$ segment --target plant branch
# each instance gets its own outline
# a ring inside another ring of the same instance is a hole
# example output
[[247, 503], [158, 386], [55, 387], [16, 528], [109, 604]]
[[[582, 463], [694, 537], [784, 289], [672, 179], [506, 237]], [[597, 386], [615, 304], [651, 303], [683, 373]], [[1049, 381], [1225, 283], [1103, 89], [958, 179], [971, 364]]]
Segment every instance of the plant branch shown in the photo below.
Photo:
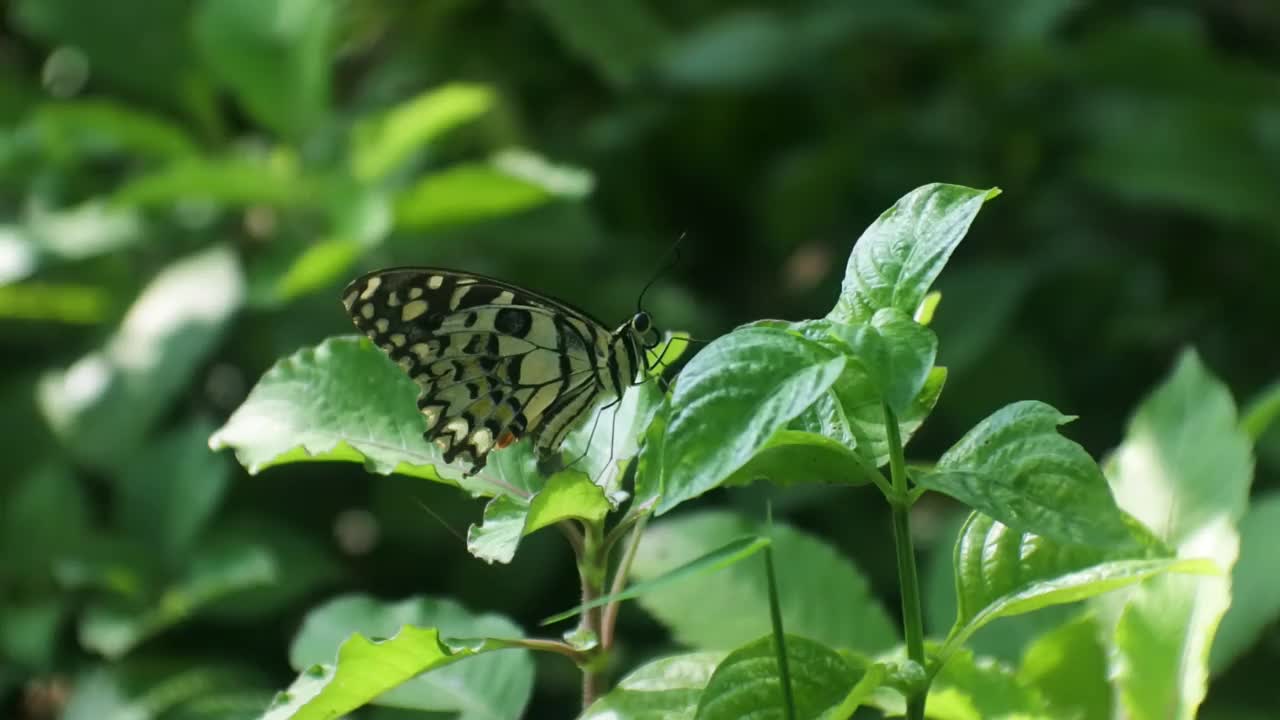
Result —
[[[600, 645], [602, 630], [602, 608], [596, 607], [585, 610], [582, 614], [577, 633], [582, 644], [591, 643], [578, 664], [583, 674], [582, 705], [584, 709], [590, 706], [602, 692], [603, 675], [600, 668], [604, 650]], [[583, 523], [582, 549], [579, 555], [578, 568], [581, 581], [581, 602], [585, 605], [600, 597], [604, 584], [608, 557], [604, 545], [604, 535], [602, 523]]]
[[[638, 516], [629, 536], [613, 578], [610, 589], [610, 595], [616, 595], [625, 589], [631, 566], [637, 552], [648, 517], [647, 513]], [[621, 601], [615, 600], [606, 605], [603, 613], [601, 633], [601, 647], [606, 653], [612, 648], [614, 637], [614, 631]], [[612, 545], [607, 540], [606, 545]]]
[[[908, 658], [922, 669], [926, 667], [923, 637], [923, 622], [920, 590], [910, 526], [910, 513], [911, 501], [903, 449], [897, 418], [887, 403], [882, 403], [890, 455], [890, 467], [894, 493], [888, 497], [892, 508], [894, 536], [902, 600], [903, 622]], [[911, 688], [907, 700], [907, 720], [923, 720], [928, 687], [927, 681], [920, 687]]]

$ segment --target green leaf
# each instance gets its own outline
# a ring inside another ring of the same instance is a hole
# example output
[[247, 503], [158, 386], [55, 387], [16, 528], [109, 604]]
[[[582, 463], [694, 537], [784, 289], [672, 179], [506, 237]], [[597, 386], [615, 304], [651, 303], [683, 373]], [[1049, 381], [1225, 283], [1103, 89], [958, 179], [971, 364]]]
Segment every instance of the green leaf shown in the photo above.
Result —
[[529, 499], [508, 495], [497, 496], [486, 505], [482, 525], [472, 525], [468, 532], [467, 547], [471, 554], [487, 562], [509, 563], [513, 557], [521, 538], [551, 524], [574, 517], [592, 523], [600, 523], [611, 508], [602, 490], [586, 473], [575, 471], [564, 471], [555, 474], [547, 480], [545, 486]]
[[736, 564], [768, 546], [770, 542], [768, 538], [748, 536], [736, 539], [676, 567], [632, 585], [620, 592], [599, 597], [587, 603], [544, 619], [540, 624], [547, 625], [572, 617], [593, 608], [654, 593], [657, 589], [691, 578], [715, 573]]
[[635, 0], [537, 0], [533, 5], [544, 16], [552, 31], [564, 46], [587, 62], [604, 79], [616, 86], [625, 86], [636, 80], [671, 37], [661, 18], [648, 4]]
[[632, 671], [618, 682], [611, 691], [598, 699], [580, 716], [580, 720], [693, 720], [700, 697], [714, 671], [727, 654], [723, 652], [700, 652], [671, 656], [652, 661]]
[[[335, 701], [347, 691], [356, 704], [342, 705], [338, 715], [367, 702], [425, 711], [460, 712], [459, 719], [475, 720], [520, 716], [533, 688], [533, 661], [525, 649], [480, 656], [460, 665], [437, 670], [439, 666], [470, 655], [510, 646], [503, 641], [521, 638], [521, 630], [504, 617], [492, 614], [474, 615], [452, 600], [415, 597], [396, 603], [385, 603], [361, 594], [338, 597], [309, 613], [291, 648], [290, 663], [298, 670], [333, 661], [337, 652], [337, 682], [324, 688], [325, 698], [335, 702], [314, 707], [338, 707]], [[451, 646], [439, 636], [498, 638], [468, 643], [468, 647]], [[350, 685], [344, 688], [343, 676]]]
[[840, 375], [846, 360], [818, 344], [779, 329], [756, 327], [737, 330], [712, 342], [683, 369], [671, 400], [671, 410], [663, 442], [663, 481], [664, 495], [656, 512], [660, 514], [719, 485], [750, 460], [774, 434], [819, 398]]
[[[922, 577], [925, 611], [925, 629], [927, 637], [942, 637], [951, 629], [957, 617], [956, 569], [954, 562], [955, 548], [971, 513], [950, 512], [928, 549], [928, 561]], [[972, 634], [965, 645], [976, 654], [1009, 663], [1019, 663], [1030, 640], [1070, 619], [1079, 610], [1069, 605], [1057, 605], [1040, 609], [1034, 612], [1000, 618], [1000, 622], [989, 623]]]
[[1018, 671], [1018, 678], [1024, 685], [1036, 688], [1059, 717], [1104, 718], [1111, 716], [1112, 702], [1112, 690], [1107, 680], [1107, 662], [1105, 649], [1099, 641], [1101, 631], [1091, 613], [1084, 613], [1037, 638], [1028, 645]]
[[937, 338], [928, 328], [913, 321], [909, 316], [894, 308], [884, 308], [876, 312], [869, 325], [849, 326], [832, 324], [832, 332], [850, 347], [879, 391], [881, 396], [897, 414], [909, 412], [913, 401], [924, 387], [933, 366], [937, 351]]
[[242, 107], [261, 124], [280, 134], [297, 138], [313, 128], [322, 120], [329, 103], [330, 63], [338, 13], [334, 5], [324, 0], [206, 0], [197, 5], [192, 22], [192, 31], [196, 46], [205, 62], [221, 82], [233, 92]]
[[332, 285], [339, 279], [347, 275], [364, 250], [359, 242], [341, 239], [323, 241], [312, 244], [294, 258], [288, 267], [274, 282], [270, 299], [274, 303], [285, 302]]
[[10, 284], [0, 284], [0, 317], [13, 319], [57, 322], [71, 324], [96, 324], [103, 321], [108, 313], [110, 298], [102, 288], [81, 285], [27, 282]]
[[122, 184], [111, 196], [112, 203], [127, 208], [165, 208], [181, 203], [196, 201], [234, 207], [253, 205], [265, 205], [288, 208], [293, 207], [321, 206], [328, 200], [327, 185], [331, 180], [325, 176], [305, 175], [287, 158], [222, 157], [210, 159], [196, 158], [172, 163], [158, 170], [140, 175]]
[[529, 179], [517, 176], [492, 164], [470, 163], [456, 165], [423, 177], [393, 200], [396, 225], [404, 229], [415, 230], [488, 220], [532, 209], [552, 201], [557, 194], [553, 190]]
[[722, 485], [729, 486], [746, 485], [762, 479], [783, 487], [805, 483], [820, 483], [862, 485], [872, 482], [878, 472], [862, 456], [845, 446], [822, 435], [794, 430], [780, 430], [766, 442], [746, 464], [734, 472]]
[[6, 601], [0, 604], [0, 659], [7, 665], [15, 666], [31, 673], [45, 673], [53, 671], [56, 654], [59, 648], [60, 630], [68, 609], [67, 604], [61, 598], [49, 597], [35, 602]]
[[656, 382], [646, 382], [627, 389], [619, 403], [600, 409], [587, 421], [570, 431], [563, 444], [561, 452], [575, 468], [581, 469], [598, 485], [603, 488], [612, 506], [616, 507], [627, 496], [620, 486], [620, 482], [631, 459], [635, 457], [647, 429], [666, 398]]
[[141, 605], [112, 601], [91, 605], [82, 617], [79, 629], [79, 640], [84, 647], [112, 659], [121, 657], [143, 641], [172, 626], [193, 616], [205, 606], [221, 598], [246, 589], [268, 585], [276, 581], [278, 570], [270, 555], [255, 545], [241, 542], [214, 546], [202, 546], [192, 555], [182, 578], [168, 588], [152, 603]]
[[50, 210], [37, 203], [28, 204], [23, 220], [23, 229], [37, 250], [62, 260], [76, 261], [111, 253], [136, 244], [146, 235], [146, 229], [140, 214], [134, 211], [111, 206], [100, 200], [92, 200], [70, 208]]
[[[1109, 474], [1117, 502], [1174, 548], [1195, 539], [1196, 534], [1225, 520], [1233, 526], [1242, 517], [1247, 506], [1253, 466], [1250, 438], [1239, 426], [1234, 402], [1227, 387], [1206, 369], [1195, 352], [1188, 350], [1181, 355], [1171, 376], [1143, 402], [1130, 421], [1124, 443], [1115, 451]], [[1226, 561], [1227, 553], [1217, 559]], [[1228, 554], [1234, 561], [1235, 551]]]
[[362, 116], [352, 129], [350, 157], [354, 177], [366, 182], [381, 179], [396, 169], [421, 148], [455, 127], [465, 124], [490, 111], [496, 101], [495, 91], [490, 86], [464, 83], [452, 83], [422, 93], [381, 113]]
[[[889, 449], [880, 387], [861, 362], [848, 362], [839, 378], [819, 400], [789, 424], [792, 429], [820, 434], [844, 446], [853, 448], [868, 466], [879, 468], [889, 461]], [[923, 385], [905, 412], [898, 413], [900, 436], [905, 446], [930, 414], [939, 399], [947, 377], [947, 368], [936, 367], [928, 372]], [[834, 324], [825, 319], [784, 325], [828, 346], [836, 340], [832, 337]], [[842, 343], [837, 352], [846, 352]]]
[[1047, 404], [1036, 401], [1023, 401], [1006, 406], [982, 421], [941, 457], [933, 470], [916, 476], [918, 484], [951, 496], [1017, 530], [1034, 533], [1059, 542], [1107, 547], [1136, 545], [1129, 521], [1117, 506], [1101, 470], [1082, 447], [1057, 433], [1056, 427], [1071, 420]]
[[29, 473], [15, 482], [2, 497], [0, 504], [0, 554], [5, 560], [0, 566], [0, 586], [12, 587], [49, 588], [53, 582], [48, 570], [52, 564], [79, 549], [89, 528], [89, 501], [80, 485], [67, 467], [60, 464], [48, 464]]
[[927, 704], [929, 717], [950, 720], [1049, 720], [1056, 717], [1050, 713], [1043, 697], [1033, 688], [1022, 683], [1012, 669], [990, 658], [975, 657], [971, 651], [964, 650], [950, 659], [938, 674], [930, 688]]
[[44, 104], [34, 111], [31, 122], [47, 151], [56, 155], [87, 154], [108, 154], [164, 160], [174, 160], [198, 154], [199, 149], [183, 128], [159, 115], [145, 112], [138, 107], [105, 100], [77, 100]]
[[[190, 11], [188, 3], [156, 3], [149, 0], [122, 0], [109, 4], [87, 4], [72, 0], [20, 0], [9, 5], [8, 17], [22, 32], [43, 40], [41, 46], [49, 48], [73, 46], [87, 55], [94, 83], [123, 94], [140, 96], [153, 104], [175, 106], [199, 75], [186, 33], [174, 30], [186, 27]], [[138, 42], [144, 36], [149, 42]]]
[[[242, 666], [218, 665], [196, 659], [183, 658], [180, 663], [144, 660], [113, 663], [110, 667], [97, 666], [80, 673], [72, 681], [73, 692], [61, 717], [65, 720], [146, 720], [163, 717], [167, 720], [241, 720], [257, 716], [270, 697], [270, 692], [259, 690], [261, 677]], [[199, 713], [213, 699], [239, 701], [239, 715], [229, 707], [223, 707], [221, 714], [203, 715]], [[248, 700], [256, 700], [256, 706], [246, 713]]]
[[[1182, 354], [1172, 374], [1139, 408], [1131, 420], [1124, 443], [1115, 453], [1111, 479], [1120, 505], [1140, 519], [1183, 557], [1206, 558], [1228, 573], [1236, 562], [1240, 540], [1235, 528], [1246, 507], [1252, 475], [1251, 440], [1240, 427], [1231, 395], [1225, 386], [1206, 369], [1192, 350]], [[1163, 576], [1134, 590], [1117, 617], [1109, 676], [1117, 688], [1121, 706], [1135, 720], [1193, 718], [1206, 692], [1210, 646], [1216, 629], [1231, 600], [1229, 577]]]
[[[778, 523], [768, 532], [777, 570], [783, 622], [787, 631], [823, 639], [831, 645], [870, 653], [887, 649], [897, 643], [898, 635], [893, 622], [872, 594], [867, 582], [855, 565], [819, 539]], [[711, 576], [694, 579], [645, 595], [639, 604], [670, 628], [677, 642], [698, 648], [729, 649], [771, 631], [764, 573], [757, 563], [742, 563]], [[649, 525], [633, 565], [633, 574], [640, 582], [654, 578], [737, 537], [765, 533], [763, 528], [727, 512], [703, 512]], [[841, 612], [830, 611], [837, 597]]]
[[219, 246], [179, 261], [166, 268], [145, 288], [105, 346], [80, 359], [67, 370], [48, 372], [41, 380], [37, 391], [41, 411], [61, 441], [78, 457], [92, 464], [110, 466], [132, 456], [150, 429], [213, 349], [243, 298], [243, 281], [236, 255], [228, 248]]
[[352, 635], [339, 650], [337, 665], [313, 665], [302, 672], [286, 691], [279, 693], [260, 720], [330, 720], [371, 702], [410, 679], [468, 658], [506, 648], [505, 643], [486, 641], [467, 646], [450, 646], [442, 641], [436, 629], [405, 626], [393, 636], [380, 642], [371, 641], [359, 634]]
[[999, 193], [997, 189], [979, 190], [955, 185], [931, 184], [913, 190], [880, 216], [859, 238], [850, 256], [839, 300], [827, 317], [834, 321], [849, 325], [865, 324], [882, 308], [895, 308], [909, 317], [913, 316], [925, 295], [985, 202]]
[[1280, 574], [1275, 573], [1276, 561], [1275, 550], [1280, 547], [1280, 491], [1273, 490], [1255, 497], [1239, 525], [1240, 547], [1239, 558], [1233, 569], [1231, 587], [1232, 601], [1217, 630], [1210, 656], [1210, 666], [1213, 673], [1221, 672], [1262, 636], [1265, 628], [1280, 618]]
[[1273, 383], [1257, 395], [1247, 406], [1244, 410], [1241, 425], [1250, 438], [1256, 442], [1276, 420], [1280, 418], [1280, 380]]
[[221, 500], [230, 479], [229, 467], [225, 460], [209, 453], [207, 439], [214, 428], [206, 421], [195, 421], [157, 438], [122, 466], [115, 508], [118, 526], [171, 564], [178, 564], [202, 530]]
[[1093, 546], [1064, 544], [1029, 533], [1019, 533], [976, 511], [970, 516], [957, 542], [955, 555], [957, 606], [957, 619], [942, 651], [944, 657], [966, 642], [969, 636], [986, 624], [998, 618], [1026, 613], [1053, 605], [1073, 602], [1131, 585], [1165, 572], [1214, 573], [1218, 571], [1212, 563], [1201, 560], [1179, 560], [1172, 558], [1135, 559], [1122, 548], [1109, 552]]
[[[783, 695], [774, 638], [765, 636], [732, 651], [715, 670], [702, 693], [695, 716], [699, 720], [737, 720], [744, 717], [785, 717]], [[850, 665], [840, 654], [823, 644], [796, 635], [786, 635], [785, 644], [797, 720], [811, 720], [821, 717], [826, 711], [839, 705], [861, 678], [862, 673]]]
[[464, 479], [462, 471], [445, 466], [437, 449], [423, 440], [424, 422], [416, 407], [417, 386], [366, 339], [351, 337], [330, 338], [314, 348], [304, 349], [276, 363], [253, 388], [244, 402], [208, 441], [213, 450], [233, 448], [239, 461], [252, 475], [275, 465], [309, 461], [342, 461], [363, 463], [368, 470], [384, 475], [394, 472], [457, 486], [475, 494], [498, 495], [504, 490], [484, 474]]
[[202, 538], [202, 543], [209, 544], [244, 542], [251, 544], [270, 557], [277, 570], [275, 582], [246, 589], [219, 599], [208, 606], [203, 615], [229, 622], [246, 623], [276, 617], [307, 597], [312, 597], [321, 588], [335, 583], [343, 577], [342, 569], [326, 539], [303, 531], [282, 518], [265, 514], [241, 514], [228, 519], [221, 519], [216, 527]]

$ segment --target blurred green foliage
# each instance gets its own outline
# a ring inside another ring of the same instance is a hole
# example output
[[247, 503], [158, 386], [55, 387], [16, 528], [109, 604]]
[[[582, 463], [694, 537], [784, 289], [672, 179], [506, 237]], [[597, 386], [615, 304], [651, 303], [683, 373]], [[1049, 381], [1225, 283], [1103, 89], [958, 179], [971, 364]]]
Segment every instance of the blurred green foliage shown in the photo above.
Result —
[[[249, 480], [225, 455], [208, 455], [205, 441], [275, 359], [351, 329], [335, 296], [348, 277], [375, 266], [428, 263], [480, 271], [564, 297], [611, 321], [623, 317], [675, 238], [685, 231], [684, 258], [649, 294], [661, 325], [708, 337], [756, 317], [815, 317], [830, 304], [848, 251], [868, 220], [910, 188], [936, 180], [1003, 189], [940, 280], [939, 362], [950, 369], [946, 392], [910, 451], [931, 459], [976, 421], [1009, 401], [1035, 397], [1082, 418], [1067, 431], [1099, 457], [1117, 440], [1130, 410], [1187, 343], [1245, 400], [1277, 378], [1280, 247], [1280, 6], [1265, 2], [815, 0], [749, 4], [718, 0], [422, 0], [115, 0], [10, 0], [0, 29], [0, 451], [0, 716], [37, 717], [104, 717], [103, 708], [145, 716], [253, 717], [288, 679], [288, 644], [307, 609], [342, 588], [388, 596], [443, 595], [528, 625], [572, 603], [573, 565], [553, 536], [529, 536], [512, 566], [480, 565], [418, 502], [457, 528], [480, 518], [480, 504], [412, 478], [371, 476], [350, 465], [294, 465]], [[777, 507], [851, 556], [893, 608], [888, 519], [877, 503], [833, 503], [824, 488], [779, 497]], [[1207, 717], [1269, 717], [1275, 706], [1269, 669], [1280, 657], [1274, 598], [1253, 600], [1271, 620], [1232, 637], [1203, 713]], [[949, 558], [954, 508], [937, 501], [920, 508], [920, 545]], [[649, 658], [670, 640], [639, 613], [622, 614], [625, 660]], [[539, 667], [535, 708], [564, 708], [576, 695], [576, 676], [550, 663]], [[1280, 431], [1259, 438], [1255, 493], [1276, 493]], [[755, 509], [766, 487], [731, 492], [727, 502]], [[1021, 644], [990, 639], [986, 652], [1019, 653]], [[1246, 530], [1266, 539], [1275, 531], [1259, 520]]]

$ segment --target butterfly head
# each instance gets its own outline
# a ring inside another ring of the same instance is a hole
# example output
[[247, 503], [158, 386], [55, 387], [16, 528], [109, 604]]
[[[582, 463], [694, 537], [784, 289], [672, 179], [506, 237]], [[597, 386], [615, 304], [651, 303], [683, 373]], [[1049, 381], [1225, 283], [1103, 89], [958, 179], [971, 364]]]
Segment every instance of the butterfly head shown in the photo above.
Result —
[[657, 347], [661, 341], [661, 335], [654, 326], [650, 315], [641, 309], [632, 317], [628, 324], [628, 329], [639, 345], [646, 350]]

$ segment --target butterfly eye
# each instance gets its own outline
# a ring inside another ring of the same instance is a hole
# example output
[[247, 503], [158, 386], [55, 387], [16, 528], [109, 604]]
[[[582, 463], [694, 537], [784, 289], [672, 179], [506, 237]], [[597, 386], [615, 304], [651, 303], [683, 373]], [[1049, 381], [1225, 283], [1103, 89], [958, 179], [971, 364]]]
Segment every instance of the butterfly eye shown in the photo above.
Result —
[[648, 331], [651, 327], [651, 320], [648, 314], [644, 312], [640, 312], [635, 315], [632, 320], [632, 326], [637, 332], [644, 333]]

